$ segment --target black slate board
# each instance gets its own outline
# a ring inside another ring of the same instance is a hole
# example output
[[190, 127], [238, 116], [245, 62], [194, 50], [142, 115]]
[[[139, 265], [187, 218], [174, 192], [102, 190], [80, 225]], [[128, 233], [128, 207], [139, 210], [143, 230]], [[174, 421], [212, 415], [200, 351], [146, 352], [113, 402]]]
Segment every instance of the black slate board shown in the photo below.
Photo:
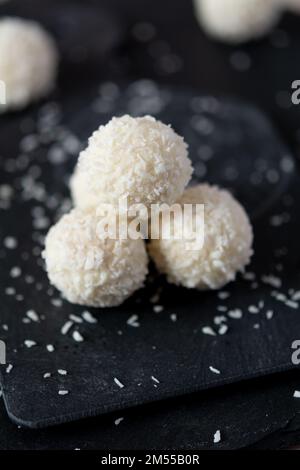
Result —
[[[9, 421], [1, 401], [0, 406], [0, 449], [29, 450], [59, 449], [102, 450], [143, 449], [168, 450], [174, 449], [196, 450], [218, 449], [226, 450], [239, 449], [251, 446], [273, 449], [297, 443], [297, 426], [299, 429], [299, 400], [292, 397], [294, 390], [298, 389], [299, 381], [299, 370], [270, 376], [198, 393], [154, 403], [119, 412], [44, 429], [34, 430], [16, 426]], [[212, 438], [218, 428], [221, 434], [221, 442], [215, 445]]]
[[[199, 96], [191, 92], [158, 87], [154, 82], [140, 81], [127, 86], [102, 85], [102, 97], [96, 99], [98, 86], [80, 93], [75, 97], [57, 97], [61, 104], [60, 109], [52, 103], [25, 113], [1, 118], [1, 181], [14, 185], [15, 193], [8, 209], [1, 211], [1, 286], [5, 287], [1, 295], [1, 324], [8, 325], [8, 331], [0, 332], [7, 345], [8, 362], [14, 365], [9, 375], [2, 367], [1, 380], [6, 408], [11, 418], [18, 423], [31, 427], [47, 426], [187, 393], [291, 368], [291, 344], [300, 328], [299, 312], [272, 298], [273, 287], [261, 282], [261, 276], [277, 273], [284, 281], [281, 291], [292, 296], [288, 289], [296, 289], [299, 282], [298, 226], [296, 216], [300, 202], [298, 191], [299, 178], [290, 155], [264, 116], [249, 106], [220, 98]], [[98, 325], [76, 324], [86, 340], [76, 345], [70, 335], [62, 336], [60, 330], [70, 314], [80, 315], [83, 309], [64, 302], [56, 307], [58, 293], [51, 290], [40, 261], [41, 237], [47, 229], [33, 228], [32, 214], [38, 214], [35, 224], [45, 223], [40, 207], [45, 208], [45, 215], [52, 223], [63, 206], [68, 207], [66, 182], [76, 160], [74, 155], [59, 152], [66, 135], [66, 128], [84, 142], [94, 129], [113, 115], [126, 113], [137, 114], [150, 113], [171, 124], [190, 143], [190, 153], [196, 169], [194, 180], [205, 180], [230, 188], [246, 207], [254, 223], [255, 243], [255, 256], [249, 270], [257, 276], [254, 282], [240, 278], [225, 289], [231, 294], [227, 300], [219, 300], [217, 293], [201, 293], [172, 287], [153, 272], [146, 287], [119, 308], [90, 311], [98, 318]], [[244, 310], [241, 320], [227, 319], [228, 331], [225, 335], [208, 336], [202, 333], [203, 326], [211, 326], [217, 332], [214, 317], [227, 314], [216, 310], [220, 305]], [[38, 126], [41, 145], [24, 155], [24, 140], [19, 147], [22, 134], [29, 126], [34, 136]], [[161, 288], [159, 303], [165, 307], [162, 313], [154, 313], [150, 298]], [[40, 322], [22, 323], [28, 309], [34, 309], [40, 316]], [[8, 236], [16, 237], [19, 246], [13, 250], [3, 249], [3, 239]], [[139, 316], [140, 328], [129, 327], [125, 322], [133, 313]], [[23, 276], [11, 279], [8, 274], [13, 266], [21, 266]], [[250, 314], [247, 307], [263, 301], [259, 314]], [[37, 346], [28, 349], [23, 344], [25, 339], [36, 340]], [[58, 390], [64, 388], [70, 392], [67, 396], [58, 396]], [[123, 389], [118, 388], [114, 381], [115, 376], [125, 385]], [[274, 309], [274, 317], [268, 321], [265, 313]], [[46, 350], [46, 344], [53, 344], [56, 350], [51, 353]], [[57, 369], [66, 369], [69, 375], [59, 376]], [[210, 365], [220, 370], [220, 376], [210, 371]], [[176, 323], [169, 316], [174, 313], [178, 314]], [[43, 379], [45, 372], [51, 372], [51, 378]], [[159, 384], [152, 380], [152, 375], [159, 380]], [[274, 226], [279, 216], [280, 226]]]

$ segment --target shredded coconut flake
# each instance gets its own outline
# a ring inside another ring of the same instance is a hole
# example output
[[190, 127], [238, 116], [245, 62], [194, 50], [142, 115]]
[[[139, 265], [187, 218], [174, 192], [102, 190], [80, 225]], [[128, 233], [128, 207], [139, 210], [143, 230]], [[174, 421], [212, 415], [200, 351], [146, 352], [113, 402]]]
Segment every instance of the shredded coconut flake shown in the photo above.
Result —
[[124, 386], [125, 385], [121, 382], [120, 381], [119, 379], [115, 377], [114, 380], [114, 382], [119, 386], [117, 387], [123, 388]]
[[159, 384], [160, 382], [156, 377], [152, 376], [151, 375], [151, 379], [156, 383]]
[[32, 321], [37, 322], [39, 321], [39, 317], [37, 313], [33, 310], [29, 310], [26, 312], [26, 316]]
[[228, 311], [228, 316], [233, 319], [241, 319], [243, 314], [241, 310], [239, 309], [236, 309]]
[[74, 341], [79, 342], [83, 342], [84, 340], [83, 336], [81, 335], [79, 331], [75, 330], [72, 335], [72, 336], [74, 340]]
[[97, 323], [97, 319], [88, 311], [87, 310], [82, 313], [82, 318], [88, 323], [94, 324]]
[[73, 322], [72, 321], [68, 321], [62, 326], [61, 330], [61, 334], [64, 335], [66, 335], [72, 327], [73, 326]]
[[124, 419], [124, 417], [119, 417], [121, 418], [117, 418], [114, 422], [114, 423], [117, 427]]
[[203, 327], [201, 331], [202, 331], [202, 333], [207, 335], [216, 336], [216, 334], [214, 330], [210, 327], [208, 326], [204, 326], [206, 327]]
[[135, 314], [133, 315], [132, 316], [128, 318], [127, 323], [130, 326], [135, 327], [139, 327], [140, 325], [140, 323], [138, 321], [138, 315]]
[[153, 311], [156, 313], [161, 313], [164, 309], [165, 308], [161, 305], [154, 305], [153, 307]]
[[221, 434], [220, 430], [217, 430], [214, 435], [214, 442], [215, 444], [220, 442], [221, 440]]
[[36, 346], [37, 343], [35, 341], [31, 340], [25, 340], [24, 343], [27, 348], [32, 348], [30, 347]]

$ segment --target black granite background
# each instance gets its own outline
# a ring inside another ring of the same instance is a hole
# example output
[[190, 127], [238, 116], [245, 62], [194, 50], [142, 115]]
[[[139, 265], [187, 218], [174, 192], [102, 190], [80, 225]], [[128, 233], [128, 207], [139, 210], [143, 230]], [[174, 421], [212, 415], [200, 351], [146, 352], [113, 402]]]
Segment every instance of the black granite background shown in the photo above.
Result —
[[[166, 85], [191, 86], [195, 89], [194, 96], [209, 92], [246, 98], [266, 111], [294, 152], [298, 150], [298, 107], [290, 104], [290, 83], [297, 78], [299, 34], [299, 19], [287, 15], [277, 30], [261, 42], [237, 48], [220, 45], [204, 37], [194, 18], [190, 2], [185, 1], [143, 2], [132, 1], [122, 2], [67, 2], [45, 1], [41, 11], [40, 2], [24, 1], [1, 6], [0, 15], [17, 11], [24, 15], [37, 17], [58, 37], [63, 58], [58, 89], [52, 100], [67, 100], [67, 123], [83, 142], [95, 121], [85, 109], [77, 117], [72, 116], [72, 110], [78, 110], [93, 97], [95, 84], [109, 80], [114, 82], [151, 78]], [[298, 373], [286, 375], [229, 386], [200, 396], [200, 407], [197, 395], [173, 400], [80, 423], [38, 432], [17, 429], [3, 418], [3, 448], [132, 448], [211, 448], [215, 430], [220, 428], [222, 435], [221, 448], [241, 448], [264, 439], [261, 448], [291, 444], [297, 431], [297, 400], [292, 397], [297, 385]], [[299, 197], [296, 170], [288, 175], [280, 171], [281, 159], [290, 152], [268, 137], [267, 142], [274, 150], [257, 183], [247, 186], [250, 158], [246, 159], [237, 176], [230, 172], [227, 181], [218, 164], [201, 163], [198, 177], [205, 177], [234, 189], [250, 211], [259, 233], [261, 259], [257, 257], [259, 275], [272, 265], [274, 252], [280, 248], [278, 243], [291, 249], [284, 263], [285, 292], [299, 284], [297, 201]], [[239, 322], [248, 333], [246, 341], [236, 352], [248, 351], [250, 358], [244, 358], [248, 367], [272, 369], [270, 362], [274, 363], [274, 369], [291, 367], [289, 345], [298, 333], [298, 309], [291, 310], [280, 304], [269, 304], [275, 313], [271, 322], [265, 319], [267, 308], [263, 307], [258, 320], [247, 319]], [[26, 416], [26, 425], [41, 425], [45, 408], [51, 405], [46, 386], [38, 400], [33, 391], [35, 376], [41, 369], [24, 374], [16, 367], [5, 379], [5, 396], [12, 415], [17, 411]], [[14, 129], [28, 117], [34, 117], [37, 109], [33, 108], [18, 116], [12, 115], [1, 120], [2, 161], [11, 158], [18, 143], [11, 138]], [[287, 211], [293, 225], [283, 226], [275, 233], [261, 217], [269, 210], [268, 217]], [[72, 164], [70, 157], [65, 166], [57, 165], [53, 187], [60, 189]], [[248, 307], [247, 288], [243, 292], [238, 285], [230, 287], [240, 307]], [[173, 111], [169, 119], [190, 138], [192, 133], [188, 124], [184, 128], [185, 114], [178, 120]], [[234, 327], [234, 331], [218, 338], [218, 345], [240, 340], [239, 327]], [[6, 297], [3, 310], [6, 324], [14, 322], [9, 316], [15, 308], [15, 301]], [[16, 336], [10, 338], [18, 350], [25, 331], [20, 322]], [[254, 300], [269, 302], [270, 288], [264, 287]], [[197, 326], [200, 331], [204, 321], [212, 320], [218, 314], [208, 309]], [[71, 18], [98, 18], [103, 25], [82, 20], [75, 28]], [[172, 293], [166, 289], [162, 303], [178, 307], [178, 302], [172, 303]], [[2, 233], [14, 232], [16, 222], [2, 223]], [[97, 104], [100, 122], [111, 110], [103, 112], [101, 99]], [[39, 294], [29, 286], [27, 300], [34, 298], [39, 303]], [[76, 403], [70, 392], [71, 411], [78, 409], [81, 402]], [[205, 386], [207, 380], [203, 371], [197, 382]], [[74, 55], [69, 53], [69, 44], [78, 44]], [[19, 322], [29, 306], [20, 308]], [[15, 265], [15, 260], [7, 258], [2, 264]], [[153, 91], [146, 87], [151, 99], [147, 106], [152, 106]], [[50, 364], [40, 361], [39, 367], [45, 370]], [[149, 387], [144, 387], [144, 400], [149, 396]], [[186, 306], [187, 296], [182, 292], [181, 302]], [[221, 365], [239, 365], [225, 359]], [[160, 391], [154, 390], [155, 400], [164, 389], [164, 384]], [[105, 40], [97, 40], [100, 27]], [[24, 351], [22, 358], [31, 354], [33, 350]], [[235, 165], [226, 159], [227, 169]], [[195, 308], [198, 296], [191, 296]], [[113, 421], [125, 417], [117, 426]], [[203, 338], [204, 344], [209, 344], [210, 338]], [[177, 384], [177, 375], [169, 374]], [[249, 327], [259, 324], [251, 333]], [[135, 108], [137, 113], [148, 111]], [[23, 208], [19, 207], [18, 220]], [[203, 103], [199, 114], [203, 115]], [[266, 346], [265, 354], [260, 350]], [[100, 12], [105, 5], [105, 13]]]

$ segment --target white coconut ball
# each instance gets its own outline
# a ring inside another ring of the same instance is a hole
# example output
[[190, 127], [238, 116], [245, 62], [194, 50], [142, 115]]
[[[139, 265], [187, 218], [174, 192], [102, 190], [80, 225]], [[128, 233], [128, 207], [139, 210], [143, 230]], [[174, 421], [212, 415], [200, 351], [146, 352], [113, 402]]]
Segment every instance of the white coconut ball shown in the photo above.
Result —
[[279, 20], [281, 12], [281, 0], [194, 0], [195, 11], [198, 19], [204, 30], [210, 35], [220, 40], [230, 43], [239, 43], [253, 39], [260, 38], [271, 30]]
[[98, 224], [102, 221], [94, 210], [83, 211], [79, 209], [73, 209], [69, 214], [65, 215], [49, 230], [45, 242], [45, 249], [43, 253], [50, 282], [59, 290], [68, 301], [77, 304], [98, 307], [110, 307], [119, 305], [133, 293], [142, 286], [147, 274], [148, 259], [143, 239], [136, 240], [128, 239], [114, 239], [101, 237]]
[[[230, 281], [234, 280], [238, 271], [242, 271], [249, 261], [252, 254], [252, 242], [253, 238], [251, 225], [244, 209], [226, 190], [222, 190], [217, 187], [204, 184], [187, 189], [179, 200], [179, 204], [204, 204], [204, 243], [202, 247], [195, 237], [191, 240], [181, 237], [181, 225], [175, 216], [172, 225], [174, 231], [170, 239], [153, 239], [149, 246], [149, 252], [159, 271], [166, 274], [169, 282], [189, 288], [197, 288], [203, 290], [220, 288]], [[185, 222], [192, 219], [199, 235], [203, 229], [203, 220], [197, 220], [194, 213]], [[166, 222], [163, 221], [160, 234], [167, 234]]]
[[5, 99], [0, 99], [0, 111], [5, 111], [9, 109], [19, 109], [23, 108], [33, 101], [45, 96], [54, 87], [57, 72], [58, 58], [58, 54], [53, 40], [47, 32], [38, 24], [32, 21], [16, 18], [8, 17], [0, 20], [0, 79], [5, 90]]
[[80, 155], [77, 169], [71, 184], [73, 200], [78, 207], [87, 207], [107, 203], [118, 207], [120, 199], [127, 198], [128, 205], [143, 203], [149, 209], [151, 204], [164, 202], [173, 203], [183, 192], [192, 175], [192, 167], [187, 152], [187, 145], [182, 138], [170, 127], [150, 116], [134, 118], [128, 115], [122, 117], [115, 117], [104, 126], [100, 126], [91, 136], [87, 147]]

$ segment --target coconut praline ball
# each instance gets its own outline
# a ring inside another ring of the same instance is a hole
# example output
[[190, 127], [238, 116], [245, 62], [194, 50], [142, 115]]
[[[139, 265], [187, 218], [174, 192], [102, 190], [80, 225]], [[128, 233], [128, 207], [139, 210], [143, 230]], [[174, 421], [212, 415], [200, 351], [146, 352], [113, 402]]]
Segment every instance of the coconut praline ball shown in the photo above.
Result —
[[48, 232], [45, 242], [45, 249], [43, 253], [50, 282], [59, 290], [68, 301], [77, 304], [96, 307], [107, 307], [118, 306], [143, 285], [147, 272], [148, 258], [143, 240], [101, 238], [97, 227], [100, 220], [95, 211], [91, 210], [84, 211], [79, 209], [74, 209], [68, 214], [63, 216]]
[[[149, 252], [159, 271], [166, 274], [169, 282], [189, 288], [196, 288], [201, 290], [221, 288], [230, 281], [234, 280], [238, 271], [242, 271], [249, 261], [252, 254], [252, 243], [253, 237], [251, 225], [245, 211], [236, 199], [227, 191], [214, 186], [204, 184], [187, 189], [179, 200], [178, 204], [204, 204], [204, 244], [200, 249], [195, 238], [187, 241], [183, 238], [179, 239], [180, 233], [178, 228], [181, 224], [176, 224], [176, 214], [172, 224], [174, 231], [170, 239], [152, 239], [149, 246]], [[165, 230], [164, 223], [162, 223], [160, 235], [164, 234]], [[200, 228], [201, 222], [197, 221], [199, 229], [203, 229], [203, 222]]]
[[23, 108], [31, 102], [36, 100], [48, 94], [54, 86], [57, 72], [58, 58], [57, 50], [54, 42], [50, 35], [37, 23], [19, 18], [8, 17], [0, 20], [0, 79], [5, 88], [5, 99], [0, 99], [0, 111], [15, 110]]
[[76, 205], [80, 207], [87, 207], [104, 203], [108, 203], [117, 207], [120, 200], [127, 198], [128, 206], [142, 203], [148, 208], [153, 204], [165, 202], [170, 204], [180, 197], [192, 174], [192, 167], [187, 152], [187, 145], [182, 138], [170, 127], [150, 116], [134, 118], [128, 115], [120, 117], [114, 117], [105, 125], [96, 130], [90, 138], [87, 148], [80, 155], [77, 169], [71, 186], [73, 199]]
[[234, 43], [239, 43], [253, 39], [259, 38], [268, 33], [276, 24], [279, 20], [281, 12], [281, 2], [278, 0], [194, 0], [194, 3], [196, 15], [203, 29], [210, 35], [225, 42]]

